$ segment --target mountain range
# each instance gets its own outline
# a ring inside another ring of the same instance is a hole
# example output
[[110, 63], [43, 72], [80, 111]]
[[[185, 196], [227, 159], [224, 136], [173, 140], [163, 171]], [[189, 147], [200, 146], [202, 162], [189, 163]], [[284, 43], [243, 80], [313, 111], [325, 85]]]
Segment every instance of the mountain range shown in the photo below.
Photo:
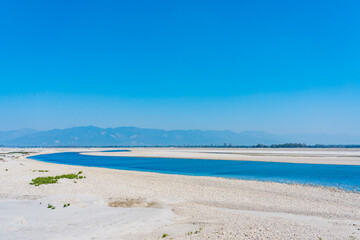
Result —
[[31, 129], [24, 129], [12, 131], [0, 131], [0, 145], [5, 146], [77, 146], [165, 146], [204, 145], [220, 145], [227, 144], [247, 146], [251, 145], [262, 144], [302, 143], [309, 144], [360, 144], [360, 136], [356, 136], [343, 134], [334, 135], [324, 134], [284, 134], [286, 135], [273, 134], [261, 131], [246, 131], [238, 133], [232, 131], [196, 130], [172, 130], [150, 129], [131, 127], [105, 128], [100, 128], [92, 126], [86, 127], [76, 127], [64, 129], [56, 129], [45, 131], [38, 131]]

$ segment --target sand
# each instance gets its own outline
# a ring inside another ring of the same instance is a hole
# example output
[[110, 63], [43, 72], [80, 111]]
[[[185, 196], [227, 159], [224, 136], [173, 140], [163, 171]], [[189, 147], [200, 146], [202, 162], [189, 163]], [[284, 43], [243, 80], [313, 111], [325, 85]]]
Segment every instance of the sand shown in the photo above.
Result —
[[281, 149], [236, 149], [208, 148], [204, 149], [188, 148], [126, 148], [131, 150], [131, 152], [102, 152], [94, 151], [83, 153], [81, 154], [88, 155], [115, 156], [151, 157], [178, 158], [212, 159], [217, 160], [235, 160], [258, 161], [277, 162], [300, 163], [330, 164], [353, 165], [360, 165], [360, 149]]
[[[73, 166], [45, 163], [27, 159], [21, 154], [0, 154], [0, 199], [0, 239], [321, 239], [360, 239], [360, 194], [335, 189], [276, 183], [226, 179], [222, 178], [185, 176]], [[41, 176], [52, 176], [77, 172], [81, 170], [86, 178], [76, 180], [62, 179], [56, 184], [43, 185], [36, 187], [29, 184], [33, 178]], [[25, 151], [44, 152], [68, 151], [72, 149], [28, 149]], [[332, 154], [339, 156], [338, 150], [329, 150], [313, 151], [312, 154]], [[170, 149], [158, 149], [174, 155], [180, 156], [181, 149], [174, 149], [175, 153]], [[290, 154], [285, 150], [271, 150], [273, 154]], [[340, 150], [340, 154], [356, 155], [355, 151]], [[183, 149], [186, 156], [193, 151], [199, 153], [199, 149]], [[154, 154], [155, 150], [137, 149], [143, 153]], [[19, 151], [12, 149], [0, 149], [1, 153]], [[54, 210], [47, 208], [48, 203], [55, 206]], [[50, 172], [38, 172], [33, 170], [47, 170]], [[69, 207], [63, 208], [65, 203], [70, 203]], [[229, 156], [233, 153], [222, 153]]]

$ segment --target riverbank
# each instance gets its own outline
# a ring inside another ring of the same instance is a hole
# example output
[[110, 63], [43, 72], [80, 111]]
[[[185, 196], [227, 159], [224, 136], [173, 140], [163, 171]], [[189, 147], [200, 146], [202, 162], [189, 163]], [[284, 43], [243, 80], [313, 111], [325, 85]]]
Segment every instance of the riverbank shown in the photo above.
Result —
[[351, 149], [311, 149], [309, 148], [281, 149], [243, 148], [245, 149], [237, 148], [125, 148], [132, 150], [128, 152], [100, 152], [95, 150], [83, 153], [84, 155], [107, 156], [118, 156], [141, 157], [183, 158], [203, 159], [224, 160], [255, 161], [270, 162], [302, 163], [313, 164], [326, 164], [349, 165], [360, 165], [360, 149], [355, 148]]
[[[0, 218], [0, 239], [7, 239], [59, 239], [88, 239], [92, 238], [97, 239], [262, 239], [266, 238], [275, 239], [360, 239], [360, 194], [327, 188], [264, 182], [225, 179], [221, 178], [172, 175], [63, 165], [40, 162], [24, 158], [24, 154], [14, 153], [1, 155], [0, 168], [0, 207], [2, 214]], [[85, 178], [79, 179], [61, 179], [55, 184], [35, 186], [29, 184], [33, 178], [44, 176], [55, 176], [72, 173], [78, 173], [80, 170]], [[57, 149], [28, 149], [29, 152], [39, 151], [43, 153], [60, 151]], [[2, 153], [21, 151], [12, 149], [0, 149]], [[47, 208], [48, 204], [53, 205], [55, 209]], [[62, 207], [69, 203], [69, 207]], [[61, 149], [67, 151], [73, 149]]]

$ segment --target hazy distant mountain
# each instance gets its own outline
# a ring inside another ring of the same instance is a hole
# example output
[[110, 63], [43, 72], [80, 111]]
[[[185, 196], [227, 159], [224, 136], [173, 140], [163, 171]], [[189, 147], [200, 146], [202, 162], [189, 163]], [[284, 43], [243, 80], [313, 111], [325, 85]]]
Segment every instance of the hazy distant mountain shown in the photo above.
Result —
[[25, 136], [37, 132], [36, 130], [30, 129], [19, 129], [21, 130], [7, 131], [0, 131], [0, 144]]
[[212, 144], [217, 145], [227, 144], [238, 145], [273, 144], [277, 144], [290, 142], [295, 143], [318, 144], [360, 144], [360, 136], [315, 134], [279, 135], [272, 134], [260, 131], [248, 131], [237, 133], [230, 131], [215, 131], [185, 130], [173, 130], [147, 129], [132, 127], [106, 128], [106, 129], [90, 126], [86, 127], [77, 127], [65, 129], [57, 129], [46, 131], [37, 131], [29, 129], [25, 129], [17, 131], [0, 132], [0, 145], [13, 146], [133, 146], [176, 145], [180, 146], [185, 145], [208, 145]]

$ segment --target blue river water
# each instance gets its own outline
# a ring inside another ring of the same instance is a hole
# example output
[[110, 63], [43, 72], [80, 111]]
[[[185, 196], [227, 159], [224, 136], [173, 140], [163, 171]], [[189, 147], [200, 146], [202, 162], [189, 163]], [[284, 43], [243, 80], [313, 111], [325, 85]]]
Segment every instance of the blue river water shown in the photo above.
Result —
[[289, 163], [269, 162], [247, 161], [214, 160], [198, 159], [157, 158], [147, 157], [131, 157], [109, 156], [96, 156], [82, 155], [77, 152], [64, 152], [51, 154], [37, 155], [28, 158], [46, 162], [81, 166], [98, 167], [116, 169], [173, 174], [200, 176], [222, 177], [240, 179], [281, 182], [305, 184], [328, 186], [351, 190], [360, 191], [360, 166], [348, 165], [312, 164]]

